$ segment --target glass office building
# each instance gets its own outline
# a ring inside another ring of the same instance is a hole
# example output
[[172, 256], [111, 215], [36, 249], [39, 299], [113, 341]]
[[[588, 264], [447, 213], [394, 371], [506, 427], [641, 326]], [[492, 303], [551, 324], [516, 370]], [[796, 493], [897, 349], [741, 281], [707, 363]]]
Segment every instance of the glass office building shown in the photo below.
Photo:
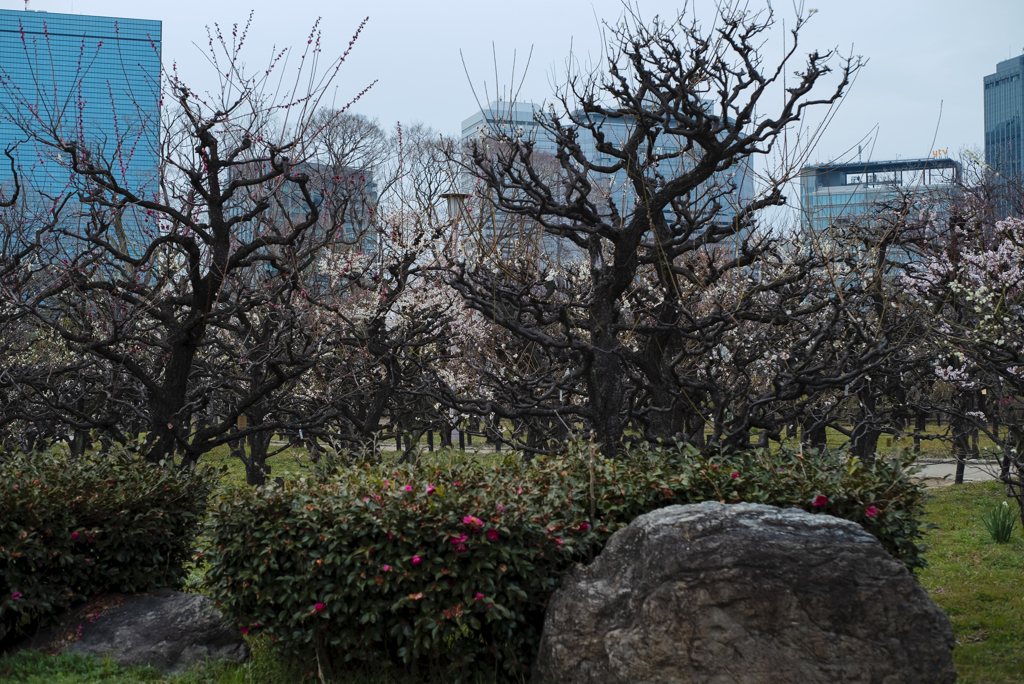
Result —
[[[11, 147], [27, 199], [45, 204], [83, 189], [83, 185], [69, 172], [70, 158], [42, 141], [55, 139], [73, 140], [108, 167], [118, 181], [137, 194], [151, 197], [160, 191], [157, 184], [160, 133], [161, 21], [24, 11], [0, 10], [0, 151]], [[12, 185], [9, 161], [0, 164], [0, 187], [9, 195]]]
[[961, 165], [954, 160], [943, 157], [934, 158], [862, 162], [814, 164], [803, 167], [800, 174], [802, 224], [819, 231], [835, 225], [852, 225], [868, 220], [878, 205], [903, 197], [913, 197], [915, 204], [922, 205], [927, 202], [945, 203], [956, 185], [961, 179]]
[[1024, 124], [1024, 92], [1021, 85], [1024, 72], [1024, 55], [997, 63], [996, 73], [984, 76], [984, 139], [986, 164], [1005, 178], [1016, 180], [1021, 177], [1024, 167], [1022, 163], [1022, 128]]

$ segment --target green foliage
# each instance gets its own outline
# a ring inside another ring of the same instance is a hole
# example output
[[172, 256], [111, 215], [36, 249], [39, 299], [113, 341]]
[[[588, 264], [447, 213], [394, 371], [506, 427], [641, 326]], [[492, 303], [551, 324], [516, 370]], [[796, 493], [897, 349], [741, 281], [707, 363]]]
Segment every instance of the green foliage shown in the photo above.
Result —
[[601, 531], [613, 532], [642, 514], [663, 506], [715, 500], [725, 503], [760, 503], [784, 508], [793, 507], [855, 521], [879, 539], [887, 551], [914, 571], [924, 566], [922, 540], [923, 485], [914, 482], [908, 470], [914, 456], [901, 452], [890, 458], [877, 458], [872, 465], [848, 457], [846, 450], [802, 453], [799, 448], [785, 447], [775, 451], [755, 450], [738, 452], [704, 451], [689, 446], [680, 448], [639, 448], [623, 459], [594, 461]]
[[991, 537], [997, 543], [1006, 543], [1010, 540], [1016, 521], [1016, 515], [1005, 499], [1001, 504], [993, 507], [983, 518], [983, 522]]
[[94, 453], [75, 460], [54, 449], [45, 453], [0, 453], [0, 621], [8, 632], [24, 630], [29, 625], [43, 625], [55, 614], [88, 597], [106, 591], [130, 592], [177, 584], [198, 530], [198, 520], [217, 481], [207, 472], [186, 472], [156, 466], [120, 455]]
[[530, 466], [511, 456], [495, 467], [469, 462], [454, 470], [407, 465], [367, 466], [340, 471], [328, 480], [300, 479], [256, 490], [229, 490], [211, 511], [208, 592], [246, 629], [265, 629], [281, 644], [294, 650], [334, 647], [348, 658], [393, 659], [404, 662], [442, 660], [455, 669], [480, 658], [503, 661], [511, 669], [525, 670], [542, 622], [545, 599], [556, 586], [558, 573], [597, 538], [593, 530], [581, 529], [578, 508], [562, 505], [566, 477], [560, 473], [560, 461]]
[[609, 536], [641, 514], [668, 505], [714, 500], [763, 503], [844, 517], [864, 525], [895, 556], [914, 569], [923, 565], [920, 555], [922, 491], [903, 471], [908, 462], [899, 458], [866, 465], [834, 453], [800, 455], [796, 452], [701, 453], [690, 447], [637, 448], [611, 461], [596, 456], [589, 444], [573, 444], [566, 455], [525, 462], [515, 453], [484, 460], [468, 460], [449, 453], [422, 458], [418, 465], [365, 464], [257, 489], [229, 488], [211, 510], [207, 591], [244, 630], [263, 631], [290, 653], [315, 653], [330, 665], [330, 653], [347, 661], [390, 662], [455, 673], [455, 678], [502, 668], [513, 674], [526, 671], [538, 640], [546, 601], [570, 565], [598, 552]]

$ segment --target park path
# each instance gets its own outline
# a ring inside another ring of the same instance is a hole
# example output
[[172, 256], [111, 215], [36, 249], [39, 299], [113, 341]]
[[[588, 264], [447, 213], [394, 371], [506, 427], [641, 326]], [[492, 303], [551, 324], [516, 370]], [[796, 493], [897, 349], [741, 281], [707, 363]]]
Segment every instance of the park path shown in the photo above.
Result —
[[[954, 484], [957, 462], [952, 459], [922, 459], [918, 462], [924, 469], [918, 474], [925, 482], [927, 487], [940, 487]], [[978, 482], [995, 480], [998, 474], [999, 466], [998, 461], [968, 460], [965, 465], [964, 482]]]

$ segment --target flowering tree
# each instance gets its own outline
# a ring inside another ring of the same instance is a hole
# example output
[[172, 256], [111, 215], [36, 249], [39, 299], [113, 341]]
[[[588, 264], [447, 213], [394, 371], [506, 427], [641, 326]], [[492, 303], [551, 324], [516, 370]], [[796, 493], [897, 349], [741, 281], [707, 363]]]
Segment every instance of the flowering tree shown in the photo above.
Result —
[[[220, 89], [211, 95], [194, 92], [175, 71], [165, 74], [158, 91], [166, 112], [161, 129], [157, 188], [133, 185], [116, 162], [76, 132], [83, 129], [72, 107], [41, 115], [26, 107], [24, 117], [12, 119], [32, 141], [53, 150], [72, 180], [66, 195], [52, 203], [48, 220], [39, 225], [46, 238], [33, 240], [35, 261], [28, 267], [35, 285], [5, 292], [8, 306], [30, 315], [35, 325], [58, 339], [102, 378], [114, 373], [129, 380], [136, 402], [132, 411], [99, 412], [99, 416], [133, 416], [137, 423], [96, 418], [96, 410], [73, 412], [66, 402], [49, 402], [59, 421], [100, 427], [113, 438], [127, 430], [147, 432], [151, 460], [169, 459], [177, 453], [186, 465], [222, 442], [280, 428], [280, 422], [262, 422], [237, 431], [238, 418], [309, 366], [319, 349], [293, 327], [305, 323], [301, 312], [274, 316], [301, 292], [302, 275], [338, 238], [337, 215], [325, 217], [323, 188], [315, 189], [307, 163], [316, 157], [315, 134], [328, 124], [314, 115], [348, 53], [328, 63], [322, 61], [321, 33], [313, 27], [295, 73], [295, 90], [276, 89], [289, 50], [278, 52], [268, 67], [249, 74], [241, 58], [248, 27], [235, 26], [228, 37], [216, 26], [209, 40], [209, 58], [220, 77]], [[261, 362], [268, 371], [244, 385], [247, 390], [222, 411], [206, 412], [219, 389], [233, 384], [203, 352], [215, 340], [223, 351], [231, 346], [222, 335], [242, 332], [246, 315], [252, 315], [249, 330], [284, 325], [291, 331], [278, 337], [277, 354]], [[267, 289], [254, 297], [251, 287], [258, 282]]]
[[[513, 270], [483, 256], [465, 261], [452, 280], [469, 306], [522, 341], [562, 358], [569, 372], [547, 380], [549, 389], [502, 409], [505, 414], [564, 415], [596, 432], [607, 454], [614, 451], [630, 425], [647, 436], [699, 441], [710, 424], [715, 442], [747, 443], [752, 427], [777, 436], [780, 427], [779, 406], [805, 396], [811, 388], [842, 384], [845, 371], [819, 365], [816, 358], [839, 332], [835, 325], [813, 326], [810, 319], [850, 320], [833, 300], [813, 297], [811, 276], [822, 263], [820, 256], [792, 249], [754, 230], [761, 209], [784, 203], [780, 178], [749, 203], [736, 205], [733, 173], [753, 157], [773, 150], [778, 136], [809, 107], [835, 104], [859, 67], [858, 61], [841, 60], [836, 84], [821, 98], [815, 96], [837, 55], [812, 52], [773, 116], [764, 115], [762, 98], [791, 67], [804, 18], [798, 18], [781, 62], [768, 68], [757, 43], [774, 22], [772, 14], [754, 14], [723, 6], [712, 36], [684, 20], [646, 25], [631, 17], [610, 30], [606, 76], [574, 74], [559, 94], [557, 107], [538, 112], [534, 120], [557, 147], [555, 173], [540, 172], [534, 141], [512, 128], [496, 126], [485, 141], [472, 143], [470, 166], [497, 213], [530, 219], [545, 235], [571, 243], [582, 257], [580, 285], [560, 290], [559, 278]], [[848, 360], [855, 372], [863, 372], [879, 349], [869, 344]], [[612, 121], [627, 122], [627, 135], [619, 141], [606, 130]], [[579, 402], [558, 403], [568, 395], [579, 395]], [[593, 140], [593, 154], [584, 150], [584, 140]]]
[[990, 222], [985, 187], [969, 188], [955, 206], [946, 228], [936, 235], [924, 257], [911, 265], [905, 278], [906, 286], [919, 294], [939, 323], [936, 331], [943, 348], [934, 358], [931, 369], [936, 380], [950, 388], [944, 409], [952, 415], [954, 448], [959, 460], [957, 479], [963, 481], [963, 461], [970, 449], [967, 442], [970, 430], [985, 432], [1002, 452], [1001, 476], [1019, 502], [1024, 492], [1022, 481], [1024, 434], [1020, 426], [1017, 405], [1024, 395], [1024, 303], [1021, 286], [1024, 257], [1024, 221], [1013, 217]]

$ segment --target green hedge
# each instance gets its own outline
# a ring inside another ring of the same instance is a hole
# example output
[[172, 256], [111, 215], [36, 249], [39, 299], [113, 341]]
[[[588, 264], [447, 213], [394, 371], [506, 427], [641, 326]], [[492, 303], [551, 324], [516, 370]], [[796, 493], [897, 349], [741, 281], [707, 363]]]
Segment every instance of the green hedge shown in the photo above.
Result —
[[180, 578], [198, 530], [198, 519], [206, 508], [208, 495], [217, 482], [208, 473], [192, 474], [110, 455], [92, 454], [73, 461], [57, 449], [46, 452], [0, 454], [0, 621], [5, 632], [17, 634], [30, 626], [45, 625], [52, 616], [78, 602], [105, 591], [134, 592], [157, 586], [175, 585]]
[[463, 675], [502, 667], [513, 673], [526, 671], [538, 640], [547, 599], [568, 567], [598, 552], [610, 535], [640, 514], [668, 505], [709, 500], [760, 502], [853, 519], [878, 536], [888, 550], [912, 568], [921, 567], [921, 489], [904, 475], [902, 462], [881, 460], [871, 468], [836, 454], [802, 456], [791, 451], [704, 455], [690, 448], [636, 449], [615, 460], [592, 459], [587, 445], [577, 444], [565, 456], [541, 458], [525, 464], [515, 453], [486, 460], [461, 460], [450, 454], [424, 457], [419, 465], [375, 464], [343, 469], [326, 478], [308, 477], [262, 488], [227, 490], [211, 510], [207, 584], [210, 594], [244, 631], [263, 630], [289, 651], [316, 653], [322, 664], [344, 660], [414, 664]]

